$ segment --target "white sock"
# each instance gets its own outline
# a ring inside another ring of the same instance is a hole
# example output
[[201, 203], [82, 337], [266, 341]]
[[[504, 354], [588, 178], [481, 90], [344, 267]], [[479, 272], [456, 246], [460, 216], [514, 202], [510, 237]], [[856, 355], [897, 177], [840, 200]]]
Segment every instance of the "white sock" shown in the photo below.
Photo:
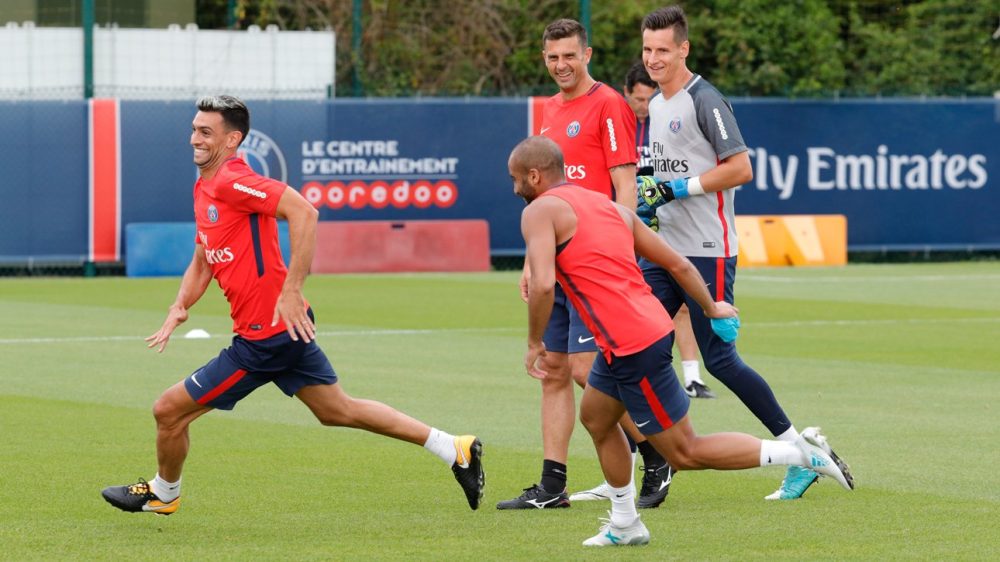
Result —
[[786, 442], [795, 443], [799, 439], [799, 434], [794, 425], [791, 425], [789, 429], [779, 435], [775, 436], [775, 439]]
[[621, 488], [615, 488], [609, 485], [612, 506], [611, 515], [611, 523], [618, 527], [624, 527], [630, 525], [638, 518], [638, 514], [635, 504], [635, 491], [631, 484]]
[[803, 453], [795, 444], [785, 441], [762, 440], [760, 454], [760, 466], [781, 465], [797, 465], [801, 466], [804, 464]]
[[181, 477], [175, 482], [168, 482], [161, 478], [158, 472], [155, 477], [150, 483], [151, 490], [162, 502], [170, 502], [179, 497], [180, 493]]
[[685, 387], [689, 385], [693, 382], [697, 382], [704, 384], [700, 377], [699, 365], [699, 361], [695, 360], [689, 360], [691, 361], [684, 360], [682, 363], [682, 368], [685, 380]]
[[422, 446], [443, 460], [446, 464], [450, 466], [455, 463], [457, 456], [457, 452], [455, 447], [454, 438], [451, 434], [444, 432], [432, 427], [428, 439]]

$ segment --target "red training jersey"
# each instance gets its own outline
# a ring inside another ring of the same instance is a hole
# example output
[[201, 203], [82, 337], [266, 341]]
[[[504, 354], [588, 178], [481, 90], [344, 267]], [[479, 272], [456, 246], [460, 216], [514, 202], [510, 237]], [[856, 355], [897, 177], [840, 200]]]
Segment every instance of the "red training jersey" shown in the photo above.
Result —
[[612, 202], [594, 193], [564, 184], [544, 193], [541, 197], [556, 197], [565, 201], [572, 207], [577, 219], [575, 234], [559, 250], [556, 257], [556, 278], [593, 335], [606, 360], [610, 363], [613, 355], [624, 356], [641, 351], [673, 331], [673, 322], [646, 283], [635, 259], [633, 235]]
[[278, 203], [287, 186], [283, 183], [258, 175], [241, 159], [234, 157], [224, 162], [211, 180], [199, 178], [194, 187], [194, 208], [197, 230], [197, 243], [202, 245], [213, 275], [230, 304], [234, 332], [249, 340], [265, 339], [286, 330], [285, 325], [280, 319], [277, 326], [271, 326], [276, 303], [287, 274], [280, 250], [276, 216]]
[[548, 98], [545, 102], [540, 133], [558, 143], [564, 155], [565, 173], [567, 180], [587, 189], [601, 193], [610, 199], [614, 198], [613, 186], [609, 170], [616, 166], [636, 163], [635, 129], [636, 119], [626, 100], [614, 89], [598, 81], [587, 93], [569, 101], [564, 101], [561, 93]]

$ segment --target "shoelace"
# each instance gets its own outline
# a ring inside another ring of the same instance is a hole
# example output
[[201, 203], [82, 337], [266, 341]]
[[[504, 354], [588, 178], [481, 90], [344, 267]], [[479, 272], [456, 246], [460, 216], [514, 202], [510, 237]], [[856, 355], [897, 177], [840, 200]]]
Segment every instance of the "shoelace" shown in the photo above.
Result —
[[538, 485], [534, 485], [521, 491], [525, 492], [519, 497], [526, 499], [534, 498], [541, 494], [544, 490]]
[[644, 466], [640, 466], [640, 470], [644, 472], [642, 485], [640, 491], [640, 495], [646, 495], [658, 490], [660, 479], [656, 473], [661, 467], [648, 469]]
[[609, 531], [612, 526], [611, 517], [611, 511], [606, 511], [608, 517], [600, 517], [598, 518], [600, 525], [599, 532], [605, 532]]
[[139, 481], [135, 484], [128, 486], [128, 493], [132, 495], [138, 495], [142, 496], [152, 494], [149, 484], [143, 478], [139, 478]]

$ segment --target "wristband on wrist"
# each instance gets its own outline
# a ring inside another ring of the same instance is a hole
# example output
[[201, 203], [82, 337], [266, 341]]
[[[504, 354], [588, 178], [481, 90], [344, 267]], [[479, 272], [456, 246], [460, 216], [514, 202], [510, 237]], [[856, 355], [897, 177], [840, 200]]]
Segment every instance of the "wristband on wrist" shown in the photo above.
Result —
[[701, 184], [700, 176], [695, 176], [688, 179], [687, 186], [688, 195], [691, 196], [697, 195], [701, 195], [705, 193], [705, 191]]

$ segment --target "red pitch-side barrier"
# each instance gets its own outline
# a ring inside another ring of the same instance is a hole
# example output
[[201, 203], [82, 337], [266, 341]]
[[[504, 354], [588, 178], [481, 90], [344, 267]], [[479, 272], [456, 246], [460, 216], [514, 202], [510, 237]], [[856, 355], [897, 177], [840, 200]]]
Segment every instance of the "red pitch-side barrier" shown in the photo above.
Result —
[[312, 264], [312, 273], [392, 272], [488, 271], [490, 267], [489, 233], [487, 220], [429, 220], [423, 221], [323, 221], [318, 225], [316, 250]]

